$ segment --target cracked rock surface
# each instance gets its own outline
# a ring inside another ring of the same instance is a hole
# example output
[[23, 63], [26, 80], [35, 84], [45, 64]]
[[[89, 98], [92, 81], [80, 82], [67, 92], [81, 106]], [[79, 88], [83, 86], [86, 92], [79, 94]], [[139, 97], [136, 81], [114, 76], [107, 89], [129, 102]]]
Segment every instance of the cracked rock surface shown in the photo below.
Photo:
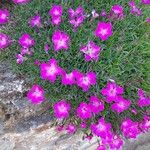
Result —
[[[64, 132], [58, 133], [56, 132], [54, 127], [50, 127], [50, 125], [53, 121], [51, 116], [49, 114], [48, 108], [44, 106], [48, 106], [48, 101], [41, 105], [33, 105], [26, 99], [25, 95], [29, 87], [28, 82], [25, 77], [20, 77], [14, 74], [9, 64], [5, 62], [0, 62], [0, 150], [95, 150], [97, 146], [97, 139], [94, 137], [91, 141], [85, 140], [83, 142], [82, 138], [83, 134], [79, 132], [74, 135], [69, 135]], [[150, 132], [139, 136], [136, 140], [130, 140], [126, 141], [123, 150], [150, 150]]]

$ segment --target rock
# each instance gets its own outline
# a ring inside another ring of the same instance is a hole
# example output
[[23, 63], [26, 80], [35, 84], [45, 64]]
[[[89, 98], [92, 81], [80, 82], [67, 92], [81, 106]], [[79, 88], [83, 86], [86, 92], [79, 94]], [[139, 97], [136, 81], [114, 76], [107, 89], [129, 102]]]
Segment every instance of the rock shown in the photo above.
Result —
[[43, 105], [32, 105], [26, 98], [26, 92], [29, 90], [30, 86], [31, 85], [28, 85], [27, 79], [22, 77], [18, 77], [17, 75], [13, 73], [11, 68], [9, 64], [5, 62], [0, 62], [0, 117], [4, 124], [3, 125], [5, 129], [13, 129], [13, 127], [21, 120], [25, 120], [23, 119], [28, 118], [34, 116], [38, 116], [43, 113], [46, 112], [47, 108], [44, 107], [49, 104], [48, 103], [48, 102], [43, 103]]
[[19, 149], [26, 150], [68, 150], [87, 150], [94, 145], [97, 146], [97, 143], [96, 138], [93, 138], [93, 140], [89, 142], [90, 141], [83, 141], [82, 138], [82, 133], [78, 133], [74, 135], [66, 135], [66, 133], [64, 132], [59, 133], [55, 132], [55, 128], [51, 128], [49, 123], [47, 124], [43, 124], [37, 127], [24, 132], [18, 133], [8, 133], [2, 136], [4, 137], [0, 138], [0, 143], [5, 139], [7, 139], [7, 142], [4, 143], [3, 146], [7, 145], [8, 142], [10, 142], [13, 147], [15, 144], [15, 150], [21, 150]]

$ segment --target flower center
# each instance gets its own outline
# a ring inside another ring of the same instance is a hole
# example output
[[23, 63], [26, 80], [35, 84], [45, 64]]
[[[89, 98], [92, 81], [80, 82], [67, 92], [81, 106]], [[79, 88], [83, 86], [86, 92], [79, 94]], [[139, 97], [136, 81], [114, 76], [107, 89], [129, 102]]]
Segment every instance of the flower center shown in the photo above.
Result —
[[47, 68], [47, 75], [54, 75], [56, 72], [56, 67], [53, 65], [51, 65], [51, 66]]
[[97, 129], [100, 131], [103, 131], [107, 128], [102, 124], [101, 123], [97, 125]]
[[105, 35], [107, 34], [107, 29], [101, 29], [100, 34], [104, 36]]
[[83, 84], [87, 85], [91, 82], [89, 82], [89, 78], [87, 77], [83, 77], [82, 81], [83, 83]]
[[33, 96], [37, 97], [41, 97], [42, 96], [42, 92], [38, 89], [35, 89], [34, 93], [33, 91]]
[[57, 15], [55, 16], [59, 15], [59, 11], [57, 10], [55, 10], [54, 13], [54, 15]]
[[24, 42], [25, 43], [29, 45], [33, 42], [29, 39], [27, 37]]
[[7, 15], [6, 17], [6, 14], [2, 13], [1, 15], [1, 19], [6, 19]]
[[60, 105], [58, 108], [60, 112], [66, 112], [67, 110], [65, 106], [64, 105]]
[[7, 43], [6, 38], [2, 37], [4, 38], [0, 38], [1, 39], [0, 43], [2, 44], [0, 45], [5, 45]]
[[59, 48], [60, 47], [61, 47], [65, 45], [65, 41], [62, 39], [58, 40], [58, 44], [57, 42]]

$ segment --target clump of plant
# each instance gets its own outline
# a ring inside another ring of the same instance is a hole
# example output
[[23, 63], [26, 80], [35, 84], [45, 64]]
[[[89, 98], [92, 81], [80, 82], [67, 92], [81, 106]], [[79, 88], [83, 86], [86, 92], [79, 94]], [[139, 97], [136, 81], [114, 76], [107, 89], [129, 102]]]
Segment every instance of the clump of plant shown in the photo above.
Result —
[[[51, 3], [47, 0], [43, 2], [38, 2], [35, 0], [12, 0], [16, 4], [14, 14], [19, 16], [16, 28], [10, 30], [10, 36], [4, 33], [0, 33], [0, 50], [10, 46], [11, 54], [5, 56], [11, 59], [15, 70], [28, 75], [33, 84], [27, 95], [28, 100], [33, 104], [38, 105], [47, 100], [50, 100], [50, 111], [56, 119], [57, 131], [65, 130], [69, 134], [75, 134], [78, 129], [82, 130], [85, 134], [84, 138], [90, 139], [95, 135], [99, 140], [99, 145], [97, 150], [114, 149], [120, 150], [124, 143], [124, 138], [136, 138], [139, 134], [150, 131], [150, 118], [148, 110], [150, 105], [150, 98], [148, 95], [148, 83], [147, 54], [147, 49], [149, 45], [145, 37], [149, 37], [150, 35], [146, 33], [150, 28], [150, 23], [147, 10], [147, 6], [143, 6], [143, 4], [150, 5], [149, 1], [141, 0], [141, 8], [137, 6], [134, 1], [127, 2], [121, 1], [117, 4], [113, 1], [104, 5], [104, 1], [86, 2], [82, 1], [78, 2], [71, 2]], [[6, 25], [10, 19], [9, 11], [5, 9], [0, 9], [0, 25]], [[13, 40], [10, 39], [14, 36]]]

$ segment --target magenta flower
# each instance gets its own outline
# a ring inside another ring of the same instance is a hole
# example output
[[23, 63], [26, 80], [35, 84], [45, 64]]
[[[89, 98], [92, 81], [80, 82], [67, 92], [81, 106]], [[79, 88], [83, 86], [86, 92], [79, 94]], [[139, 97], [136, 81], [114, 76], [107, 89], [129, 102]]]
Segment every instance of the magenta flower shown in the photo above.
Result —
[[145, 132], [149, 132], [150, 130], [150, 117], [148, 116], [144, 116], [144, 119], [140, 125], [141, 130]]
[[150, 25], [150, 17], [146, 19], [147, 23], [149, 23]]
[[124, 90], [121, 86], [118, 85], [114, 82], [108, 82], [106, 86], [107, 87], [104, 87], [101, 91], [102, 95], [105, 96], [106, 96], [106, 102], [110, 103], [114, 101], [118, 101], [118, 95], [123, 94]]
[[82, 25], [80, 24], [82, 24], [84, 20], [84, 16], [80, 16], [74, 19], [70, 19], [69, 23], [73, 26], [74, 30], [75, 32], [77, 28], [78, 27]]
[[73, 8], [68, 9], [68, 13], [70, 18], [70, 21], [69, 21], [72, 26], [73, 26], [75, 32], [77, 28], [77, 27], [81, 26], [81, 25], [83, 22], [85, 18], [84, 14], [84, 10], [82, 6], [79, 6], [79, 8], [78, 6], [76, 10], [71, 9]]
[[25, 4], [31, 1], [32, 0], [14, 0], [12, 1], [16, 4]]
[[112, 11], [117, 15], [123, 14], [123, 7], [119, 5], [115, 5], [113, 6], [112, 7]]
[[7, 9], [0, 9], [0, 24], [3, 24], [8, 23], [9, 15], [9, 13]]
[[2, 33], [0, 33], [0, 49], [2, 49], [8, 47], [11, 42], [9, 38], [6, 34]]
[[142, 13], [141, 9], [136, 6], [135, 1], [134, 2], [133, 0], [129, 2], [130, 10], [130, 12], [131, 14], [139, 16], [143, 14]]
[[111, 131], [111, 124], [110, 123], [106, 123], [104, 119], [105, 118], [101, 118], [101, 120], [100, 118], [97, 124], [96, 123], [92, 123], [90, 127], [91, 130], [93, 134], [97, 135], [97, 136], [102, 138], [106, 138], [107, 136]]
[[95, 18], [99, 17], [99, 14], [95, 11], [97, 10], [92, 10], [91, 14], [92, 12], [92, 17]]
[[84, 10], [82, 6], [79, 6], [79, 8], [78, 6], [76, 10], [71, 9], [73, 8], [68, 9], [68, 13], [70, 18], [73, 18], [79, 16], [84, 13]]
[[64, 126], [62, 125], [60, 125], [56, 127], [56, 130], [57, 132], [61, 132], [64, 128]]
[[133, 122], [130, 118], [128, 119], [123, 120], [122, 124], [121, 125], [121, 130], [125, 137], [130, 138], [136, 138], [141, 132], [139, 128], [139, 126], [138, 122]]
[[119, 20], [123, 19], [124, 15], [123, 11], [124, 11], [123, 7], [120, 5], [116, 5], [112, 6], [111, 12], [109, 17], [111, 17], [113, 19], [121, 19]]
[[60, 75], [61, 74], [61, 70], [62, 70], [57, 64], [57, 63], [56, 59], [50, 59], [49, 62], [45, 63], [41, 63], [40, 68], [40, 74], [42, 79], [48, 80], [52, 82], [55, 82], [57, 75]]
[[35, 45], [35, 42], [33, 38], [31, 38], [31, 36], [29, 34], [25, 33], [20, 37], [19, 42], [19, 43], [22, 47], [27, 48], [28, 48]]
[[76, 70], [77, 71], [74, 71], [75, 76], [77, 81], [77, 85], [82, 88], [84, 92], [88, 91], [91, 85], [95, 85], [96, 83], [96, 74], [93, 72], [88, 72], [86, 75]]
[[105, 17], [107, 16], [107, 12], [104, 10], [102, 10], [100, 14], [100, 16]]
[[85, 129], [87, 126], [85, 122], [81, 122], [80, 127], [83, 129]]
[[62, 6], [60, 5], [53, 5], [49, 12], [49, 15], [53, 17], [55, 17], [53, 16], [57, 17], [60, 16], [58, 17], [62, 16], [63, 10]]
[[58, 30], [54, 32], [52, 36], [52, 41], [54, 45], [54, 49], [55, 51], [59, 51], [59, 50], [63, 49], [67, 50], [69, 47], [70, 38], [69, 35], [64, 32], [63, 32], [59, 30]]
[[126, 100], [121, 96], [118, 97], [118, 102], [117, 102], [113, 104], [112, 103], [111, 109], [119, 114], [120, 113], [126, 110], [130, 107], [131, 103], [131, 101], [130, 100]]
[[68, 134], [74, 134], [75, 133], [77, 129], [75, 125], [73, 123], [69, 123], [66, 128]]
[[75, 78], [74, 71], [68, 74], [67, 75], [66, 71], [63, 71], [62, 76], [62, 84], [65, 85], [71, 85], [75, 84]]
[[41, 24], [41, 19], [40, 15], [36, 15], [32, 17], [29, 19], [29, 24], [32, 28], [37, 27], [41, 27], [42, 23]]
[[44, 101], [45, 97], [44, 96], [44, 90], [40, 85], [34, 84], [30, 90], [29, 90], [27, 94], [27, 98], [34, 104], [38, 104]]
[[53, 25], [57, 25], [58, 26], [61, 22], [61, 17], [59, 16], [54, 16], [52, 17], [51, 18], [51, 22]]
[[21, 54], [17, 54], [16, 56], [16, 60], [17, 64], [22, 64], [23, 63], [25, 59], [23, 55]]
[[112, 25], [109, 21], [109, 23], [102, 22], [99, 22], [96, 29], [94, 34], [102, 40], [106, 40], [113, 34], [112, 29]]
[[42, 63], [38, 60], [35, 60], [34, 63], [35, 66], [40, 66], [41, 64]]
[[29, 48], [26, 48], [22, 47], [20, 53], [21, 51], [21, 55], [31, 55], [32, 53]]
[[93, 41], [89, 41], [88, 44], [81, 47], [80, 50], [82, 52], [85, 54], [85, 60], [88, 61], [92, 60], [92, 59], [97, 61], [98, 60], [101, 49], [100, 47], [96, 45]]
[[120, 137], [115, 135], [112, 139], [111, 143], [110, 141], [109, 143], [110, 149], [114, 150], [117, 149], [115, 150], [120, 150], [122, 147], [124, 143], [122, 139]]
[[48, 52], [50, 48], [51, 47], [47, 44], [44, 45], [44, 50], [47, 54]]
[[53, 105], [54, 113], [55, 117], [58, 119], [62, 119], [70, 117], [69, 116], [69, 112], [71, 108], [70, 104], [65, 100], [61, 100], [57, 102]]
[[77, 116], [81, 119], [87, 119], [92, 117], [91, 109], [90, 108], [89, 104], [85, 103], [86, 102], [81, 102], [77, 109]]
[[139, 95], [138, 106], [141, 107], [150, 106], [150, 97], [146, 96], [143, 90], [141, 89], [139, 90], [138, 91], [138, 97]]
[[106, 150], [106, 147], [103, 145], [99, 145], [96, 150]]
[[104, 110], [104, 103], [96, 96], [91, 96], [90, 99], [89, 106], [90, 104], [91, 111], [95, 114], [97, 114]]
[[147, 4], [150, 5], [150, 0], [141, 0], [142, 5], [143, 4]]

